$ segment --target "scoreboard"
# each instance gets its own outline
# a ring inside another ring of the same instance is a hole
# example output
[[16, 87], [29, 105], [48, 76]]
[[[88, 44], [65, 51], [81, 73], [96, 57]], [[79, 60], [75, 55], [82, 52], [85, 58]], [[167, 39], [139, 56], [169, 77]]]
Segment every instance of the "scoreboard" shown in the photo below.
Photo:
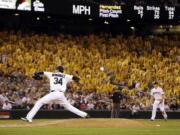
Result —
[[85, 16], [93, 18], [106, 18], [123, 19], [148, 20], [179, 20], [180, 18], [180, 8], [179, 6], [155, 5], [116, 5], [98, 4], [87, 2], [82, 2], [74, 0], [65, 0], [67, 1], [61, 0], [0, 0], [0, 9], [18, 11], [43, 13], [60, 15], [71, 16]]

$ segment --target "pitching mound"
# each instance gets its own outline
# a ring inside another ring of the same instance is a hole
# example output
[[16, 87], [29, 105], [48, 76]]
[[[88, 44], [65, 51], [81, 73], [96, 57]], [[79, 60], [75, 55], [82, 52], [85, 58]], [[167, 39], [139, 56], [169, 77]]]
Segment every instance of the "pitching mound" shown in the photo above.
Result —
[[138, 128], [146, 127], [150, 126], [146, 123], [146, 124], [138, 120], [122, 119], [64, 119], [66, 120], [63, 119], [59, 120], [33, 120], [33, 122], [32, 123], [28, 123], [20, 120], [8, 120], [3, 122], [0, 122], [0, 127], [41, 127], [45, 126], [52, 127], [50, 126], [55, 127], [53, 126], [64, 128], [76, 128], [80, 127], [89, 128], [104, 128], [121, 127], [133, 127]]

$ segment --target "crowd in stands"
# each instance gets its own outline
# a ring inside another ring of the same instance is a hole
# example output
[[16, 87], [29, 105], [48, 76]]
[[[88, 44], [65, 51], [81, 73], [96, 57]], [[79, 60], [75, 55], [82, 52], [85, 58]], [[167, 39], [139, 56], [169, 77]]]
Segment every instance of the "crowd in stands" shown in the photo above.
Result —
[[[37, 71], [53, 71], [57, 65], [63, 65], [66, 73], [75, 75], [81, 77], [80, 84], [72, 83], [69, 85], [66, 95], [71, 104], [81, 109], [94, 110], [111, 110], [111, 101], [110, 97], [114, 89], [120, 89], [124, 96], [121, 102], [121, 109], [132, 109], [135, 104], [138, 104], [142, 110], [146, 110], [150, 109], [150, 90], [153, 86], [153, 82], [157, 81], [165, 91], [166, 95], [166, 109], [175, 110], [179, 109], [180, 99], [180, 36], [174, 36], [170, 37], [166, 36], [160, 37], [156, 36], [142, 37], [131, 36], [125, 37], [121, 35], [113, 36], [110, 34], [102, 34], [96, 35], [92, 34], [80, 36], [75, 36], [63, 34], [55, 35], [51, 35], [30, 33], [27, 34], [20, 31], [16, 33], [2, 31], [4, 32], [0, 32], [0, 103], [1, 108], [10, 109], [30, 109], [37, 99], [49, 92], [49, 83], [46, 78], [38, 81], [32, 79], [32, 74]], [[62, 109], [62, 107], [55, 103], [53, 104], [43, 106], [43, 109]]]

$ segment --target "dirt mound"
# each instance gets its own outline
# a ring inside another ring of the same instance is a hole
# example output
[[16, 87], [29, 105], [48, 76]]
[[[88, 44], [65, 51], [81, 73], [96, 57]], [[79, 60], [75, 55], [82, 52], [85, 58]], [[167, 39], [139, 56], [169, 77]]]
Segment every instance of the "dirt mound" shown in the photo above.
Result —
[[139, 120], [123, 119], [68, 119], [64, 120], [60, 119], [62, 120], [33, 120], [33, 122], [31, 123], [27, 123], [19, 120], [15, 120], [5, 121], [4, 123], [0, 123], [0, 127], [42, 127], [46, 126], [51, 127], [57, 126], [55, 127], [74, 128], [108, 128], [116, 127], [114, 128], [123, 127], [133, 127], [137, 128], [138, 127], [140, 128], [150, 126]]

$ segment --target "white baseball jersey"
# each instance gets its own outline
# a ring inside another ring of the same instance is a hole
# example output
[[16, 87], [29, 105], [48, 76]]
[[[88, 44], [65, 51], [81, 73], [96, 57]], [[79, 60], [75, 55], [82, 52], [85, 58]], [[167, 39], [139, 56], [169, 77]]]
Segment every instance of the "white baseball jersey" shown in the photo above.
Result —
[[151, 91], [151, 96], [153, 96], [155, 100], [161, 100], [163, 95], [164, 95], [163, 89], [160, 87], [156, 87], [158, 88], [153, 88]]
[[51, 90], [65, 92], [67, 87], [67, 83], [71, 82], [73, 77], [72, 75], [64, 74], [59, 72], [55, 73], [49, 72], [44, 72], [44, 75], [49, 79], [50, 83], [50, 90], [53, 91]]

